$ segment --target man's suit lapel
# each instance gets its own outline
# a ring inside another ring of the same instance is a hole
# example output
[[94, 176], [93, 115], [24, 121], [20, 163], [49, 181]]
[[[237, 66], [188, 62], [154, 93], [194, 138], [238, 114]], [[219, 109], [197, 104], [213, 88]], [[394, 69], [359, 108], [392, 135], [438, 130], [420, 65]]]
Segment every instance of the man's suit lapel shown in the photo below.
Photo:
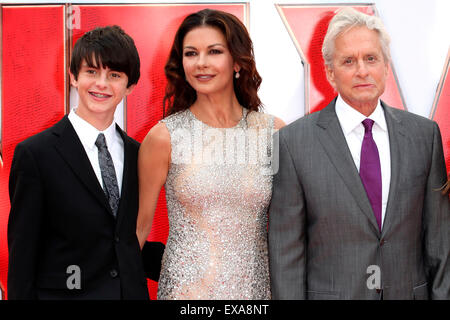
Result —
[[53, 133], [59, 138], [55, 146], [56, 149], [64, 160], [90, 192], [94, 195], [105, 208], [112, 214], [112, 212], [103, 190], [97, 178], [81, 142], [67, 116], [65, 116], [54, 128]]
[[[320, 113], [317, 122], [318, 129], [316, 130], [318, 138], [329, 158], [344, 182], [351, 193], [354, 199], [362, 211], [367, 217], [376, 232], [379, 233], [377, 222], [372, 209], [354, 161], [349, 149], [344, 135], [335, 112], [335, 99], [325, 108]], [[339, 197], [339, 194], [335, 196]]]
[[380, 102], [385, 112], [385, 116], [388, 130], [390, 147], [391, 163], [391, 172], [390, 187], [382, 232], [382, 236], [384, 236], [391, 226], [395, 218], [394, 203], [399, 200], [397, 197], [400, 186], [399, 181], [402, 174], [402, 169], [400, 155], [407, 156], [408, 152], [408, 147], [406, 129], [401, 121], [395, 116], [390, 107], [383, 102]]

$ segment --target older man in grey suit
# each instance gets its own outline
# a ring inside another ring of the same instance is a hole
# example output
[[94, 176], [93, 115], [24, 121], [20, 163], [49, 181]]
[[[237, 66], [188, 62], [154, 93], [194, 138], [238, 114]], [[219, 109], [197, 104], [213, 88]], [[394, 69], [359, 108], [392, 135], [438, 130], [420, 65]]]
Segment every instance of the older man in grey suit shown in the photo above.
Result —
[[275, 299], [450, 299], [450, 225], [449, 198], [437, 190], [447, 181], [440, 132], [436, 123], [420, 116], [392, 108], [379, 99], [384, 90], [390, 57], [389, 52], [389, 38], [379, 18], [363, 14], [353, 9], [342, 9], [331, 21], [323, 45], [323, 53], [328, 80], [339, 95], [322, 111], [303, 117], [279, 131], [279, 170], [274, 178], [273, 193], [269, 214], [269, 245], [272, 293]]

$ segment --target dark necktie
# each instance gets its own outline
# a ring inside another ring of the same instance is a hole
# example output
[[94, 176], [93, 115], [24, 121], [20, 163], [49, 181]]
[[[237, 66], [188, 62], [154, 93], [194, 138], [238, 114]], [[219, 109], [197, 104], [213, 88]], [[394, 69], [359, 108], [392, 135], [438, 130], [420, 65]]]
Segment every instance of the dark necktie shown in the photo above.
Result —
[[102, 179], [103, 181], [104, 191], [108, 200], [114, 216], [117, 216], [118, 207], [120, 198], [117, 180], [113, 162], [110, 154], [107, 147], [105, 137], [103, 133], [100, 133], [97, 138], [95, 144], [98, 148], [98, 156]]
[[364, 125], [365, 131], [364, 137], [361, 150], [360, 163], [360, 176], [370, 202], [380, 231], [381, 231], [382, 203], [382, 187], [381, 168], [379, 155], [377, 146], [372, 135], [372, 129], [374, 121], [370, 119], [366, 119], [361, 123]]

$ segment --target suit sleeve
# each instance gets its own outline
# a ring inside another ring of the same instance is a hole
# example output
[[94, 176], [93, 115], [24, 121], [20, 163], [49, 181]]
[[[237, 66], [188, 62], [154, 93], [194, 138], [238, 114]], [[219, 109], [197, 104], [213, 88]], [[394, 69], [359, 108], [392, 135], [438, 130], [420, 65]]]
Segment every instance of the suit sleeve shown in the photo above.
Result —
[[446, 174], [445, 163], [441, 138], [439, 128], [435, 122], [433, 134], [433, 144], [431, 166], [429, 174], [425, 193], [423, 218], [424, 232], [424, 242], [425, 258], [429, 284], [431, 299], [450, 299], [450, 214], [449, 197], [436, 190], [445, 183], [447, 175]]
[[271, 202], [269, 209], [269, 255], [272, 296], [273, 299], [306, 299], [306, 292], [305, 263], [306, 259], [305, 234], [305, 217], [306, 211], [303, 190], [296, 171], [293, 161], [286, 144], [280, 131], [279, 132], [274, 135], [274, 152], [278, 152], [279, 166], [273, 180], [273, 190]]
[[8, 299], [12, 300], [17, 299], [24, 299], [28, 300], [36, 298], [36, 276], [39, 244], [40, 238], [41, 223], [43, 212], [43, 191], [41, 181], [36, 163], [30, 150], [21, 144], [18, 144], [15, 150], [10, 173], [9, 184], [9, 191], [11, 206], [8, 223], [8, 244], [9, 256], [8, 279]]

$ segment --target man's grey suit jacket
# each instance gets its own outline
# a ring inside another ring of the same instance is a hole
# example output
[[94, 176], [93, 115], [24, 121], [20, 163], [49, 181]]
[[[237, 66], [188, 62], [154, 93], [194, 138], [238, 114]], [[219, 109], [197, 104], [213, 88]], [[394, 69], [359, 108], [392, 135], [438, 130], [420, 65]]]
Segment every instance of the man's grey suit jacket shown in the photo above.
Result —
[[[279, 170], [274, 177], [273, 192], [269, 213], [269, 248], [272, 294], [275, 299], [450, 299], [450, 225], [449, 198], [436, 190], [446, 182], [445, 164], [440, 133], [436, 123], [414, 114], [391, 108], [382, 102], [388, 128], [391, 157], [391, 182], [383, 229], [379, 231], [374, 215], [335, 112], [335, 99], [324, 110], [306, 116], [283, 128], [274, 137], [279, 140]], [[372, 289], [377, 272], [378, 267], [380, 272], [380, 289]]]

